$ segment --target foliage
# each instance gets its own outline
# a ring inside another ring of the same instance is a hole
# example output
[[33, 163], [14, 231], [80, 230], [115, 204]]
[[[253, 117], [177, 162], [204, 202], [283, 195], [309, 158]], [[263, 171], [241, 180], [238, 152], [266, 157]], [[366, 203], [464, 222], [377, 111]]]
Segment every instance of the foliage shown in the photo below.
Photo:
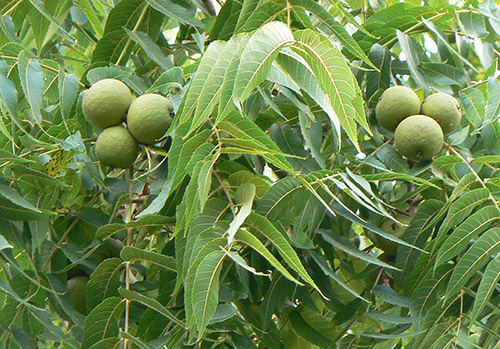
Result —
[[[120, 0], [0, 1], [0, 167], [0, 261], [0, 346], [7, 348], [110, 348], [124, 345], [131, 348], [190, 347], [324, 347], [493, 348], [500, 344], [499, 241], [500, 85], [498, 79], [500, 9], [493, 0], [461, 2], [459, 6], [443, 1], [400, 1], [225, 0]], [[98, 163], [93, 145], [99, 132], [83, 118], [81, 104], [86, 88], [105, 77], [124, 81], [136, 95], [152, 92], [170, 97], [176, 116], [163, 142], [144, 147], [132, 171], [112, 169]], [[413, 88], [422, 99], [436, 90], [454, 95], [464, 108], [460, 127], [445, 138], [445, 146], [433, 160], [415, 163], [404, 159], [392, 146], [393, 134], [378, 126], [373, 110], [382, 92], [395, 83]], [[79, 314], [66, 291], [68, 277], [88, 274], [86, 315]], [[413, 217], [401, 240], [377, 228], [381, 221], [400, 214]], [[398, 242], [397, 256], [388, 256], [372, 243], [377, 235]], [[106, 243], [124, 243], [115, 250]]]

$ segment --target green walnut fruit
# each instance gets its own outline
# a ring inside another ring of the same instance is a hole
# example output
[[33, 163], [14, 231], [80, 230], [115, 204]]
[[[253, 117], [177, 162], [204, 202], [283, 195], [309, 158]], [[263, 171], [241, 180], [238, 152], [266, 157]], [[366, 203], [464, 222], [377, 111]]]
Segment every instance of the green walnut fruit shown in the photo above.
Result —
[[453, 97], [444, 93], [436, 93], [427, 97], [422, 104], [421, 109], [421, 114], [429, 116], [436, 120], [440, 125], [444, 134], [452, 133], [459, 125], [461, 120], [461, 111], [459, 102]]
[[89, 278], [86, 276], [79, 276], [71, 278], [67, 282], [67, 291], [77, 311], [83, 314], [86, 314], [86, 286], [88, 282]]
[[170, 100], [165, 97], [158, 94], [149, 93], [141, 96], [132, 102], [127, 115], [127, 125], [132, 135], [136, 138], [138, 142], [146, 144], [152, 144], [157, 142], [165, 133], [169, 127], [172, 121], [171, 113], [173, 109]]
[[417, 161], [427, 160], [438, 154], [442, 147], [443, 146], [444, 138], [443, 132], [439, 124], [433, 119], [427, 116], [421, 115], [413, 115], [403, 120], [396, 128], [394, 141], [396, 148], [401, 154], [410, 159]]
[[138, 154], [138, 146], [137, 142], [127, 129], [121, 126], [115, 126], [105, 129], [98, 137], [95, 146], [97, 158], [102, 164], [119, 168], [128, 168], [132, 166], [136, 159]]
[[394, 86], [385, 90], [382, 94], [376, 106], [375, 111], [378, 122], [381, 126], [390, 131], [394, 131], [399, 123], [408, 116], [419, 114], [421, 105], [420, 100], [416, 93], [408, 87], [402, 86]]
[[[402, 226], [390, 219], [385, 219], [379, 227], [385, 232], [393, 235], [398, 238], [401, 238], [406, 230], [407, 226]], [[396, 256], [398, 244], [379, 235], [375, 235], [376, 241], [377, 246], [389, 255]], [[396, 215], [395, 218], [400, 222], [404, 224], [409, 224], [412, 218], [404, 215]]]
[[133, 97], [128, 87], [121, 81], [114, 79], [104, 79], [97, 82], [85, 93], [82, 104], [83, 112], [86, 119], [94, 126], [100, 128], [106, 128], [120, 124], [129, 107], [132, 102]]

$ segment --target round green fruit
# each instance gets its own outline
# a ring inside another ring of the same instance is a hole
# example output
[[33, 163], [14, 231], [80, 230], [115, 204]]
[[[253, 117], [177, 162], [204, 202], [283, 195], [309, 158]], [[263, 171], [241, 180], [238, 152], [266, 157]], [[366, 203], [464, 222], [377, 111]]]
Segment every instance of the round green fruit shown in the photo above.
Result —
[[375, 111], [377, 119], [381, 126], [390, 131], [394, 131], [399, 123], [404, 119], [409, 116], [417, 114], [420, 112], [420, 100], [416, 93], [408, 87], [402, 86], [394, 86], [385, 90], [382, 94], [376, 106]]
[[138, 146], [137, 142], [127, 129], [121, 126], [114, 126], [106, 129], [98, 136], [95, 147], [98, 160], [103, 164], [106, 165], [119, 168], [128, 168], [132, 166], [136, 159], [138, 154]]
[[[398, 238], [401, 238], [406, 230], [407, 226], [402, 226], [390, 219], [385, 219], [380, 226], [381, 230], [385, 232], [393, 235]], [[389, 255], [396, 256], [398, 244], [379, 235], [375, 235], [376, 241], [377, 246]], [[409, 224], [412, 218], [404, 215], [396, 215], [395, 218], [400, 222], [404, 224]]]
[[396, 148], [401, 154], [410, 159], [417, 161], [427, 160], [438, 154], [443, 145], [444, 137], [441, 127], [435, 120], [427, 116], [421, 115], [413, 115], [403, 120], [396, 129], [395, 134], [395, 140], [394, 140]]
[[88, 282], [89, 278], [86, 276], [79, 276], [71, 278], [67, 282], [67, 291], [77, 311], [83, 314], [86, 314], [86, 286]]
[[421, 113], [431, 117], [439, 123], [442, 129], [444, 134], [450, 133], [456, 129], [459, 126], [461, 118], [461, 112], [460, 105], [454, 97], [444, 93], [436, 93], [427, 97], [422, 104], [421, 109]]
[[163, 96], [151, 93], [143, 95], [133, 101], [129, 109], [127, 117], [127, 124], [131, 133], [140, 143], [149, 144], [155, 143], [163, 136], [170, 126], [172, 120], [171, 113], [173, 109], [170, 100]]
[[132, 102], [133, 97], [128, 87], [121, 81], [114, 79], [104, 79], [97, 82], [85, 93], [82, 104], [83, 112], [86, 120], [96, 127], [101, 128], [106, 128], [120, 124], [129, 107]]

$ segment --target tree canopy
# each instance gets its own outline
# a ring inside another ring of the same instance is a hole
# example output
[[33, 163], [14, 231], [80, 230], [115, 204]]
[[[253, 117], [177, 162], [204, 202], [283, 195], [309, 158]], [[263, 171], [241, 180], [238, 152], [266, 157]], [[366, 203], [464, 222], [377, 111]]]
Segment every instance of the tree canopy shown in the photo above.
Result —
[[[500, 84], [499, 80], [500, 8], [494, 1], [292, 0], [0, 0], [0, 347], [11, 348], [427, 348], [493, 348], [500, 345], [500, 210]], [[161, 140], [141, 144], [133, 167], [121, 169], [99, 163], [94, 145], [102, 130], [87, 122], [81, 103], [88, 89], [104, 78], [122, 81], [136, 97], [152, 93], [168, 97], [173, 118]], [[453, 97], [459, 107], [460, 121], [429, 159], [402, 155], [394, 143], [394, 131], [382, 128], [374, 110], [384, 91], [398, 84], [413, 90], [420, 101], [439, 92]]]

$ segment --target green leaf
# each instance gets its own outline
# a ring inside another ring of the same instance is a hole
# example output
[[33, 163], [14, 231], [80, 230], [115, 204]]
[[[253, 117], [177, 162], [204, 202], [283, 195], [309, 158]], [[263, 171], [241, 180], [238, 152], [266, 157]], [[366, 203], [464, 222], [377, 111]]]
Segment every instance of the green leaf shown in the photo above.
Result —
[[0, 251], [4, 250], [5, 249], [12, 249], [13, 247], [13, 246], [9, 244], [7, 240], [1, 235], [0, 236]]
[[[209, 45], [203, 54], [197, 70], [192, 80], [189, 85], [189, 88], [184, 95], [180, 105], [177, 111], [179, 123], [182, 124], [187, 123], [191, 124], [192, 115], [201, 96], [201, 92], [206, 84], [210, 86], [211, 82], [208, 78], [212, 71], [212, 69], [220, 59], [223, 63], [225, 59], [220, 57], [227, 43], [219, 41], [215, 41]], [[193, 127], [190, 127], [186, 134], [181, 135], [184, 137], [192, 131]]]
[[495, 289], [500, 278], [500, 255], [496, 255], [498, 256], [489, 262], [483, 275], [476, 294], [472, 311], [470, 315], [470, 321], [471, 327], [475, 322], [487, 304]]
[[209, 324], [210, 325], [216, 324], [218, 323], [222, 323], [230, 319], [237, 314], [237, 309], [233, 304], [229, 303], [223, 303], [219, 305], [218, 306]]
[[409, 344], [408, 348], [414, 349], [441, 348], [445, 346], [445, 343], [448, 343], [449, 339], [444, 343], [439, 343], [440, 340], [446, 337], [453, 329], [457, 328], [457, 325], [460, 320], [454, 317], [449, 317], [448, 313], [453, 302], [449, 302], [445, 307], [441, 301], [436, 304], [425, 314], [425, 318], [420, 327], [422, 329], [421, 334], [415, 336]]
[[62, 116], [65, 123], [67, 123], [67, 120], [72, 117], [70, 114], [74, 103], [78, 95], [79, 85], [78, 77], [73, 74], [67, 74], [63, 72], [60, 72], [59, 79], [59, 85], [60, 107]]
[[259, 239], [249, 232], [245, 230], [239, 229], [235, 235], [234, 240], [241, 242], [251, 247], [269, 262], [273, 266], [278, 270], [288, 279], [296, 284], [303, 285], [303, 284], [293, 277], [265, 246]]
[[173, 67], [173, 63], [167, 58], [159, 46], [151, 39], [149, 35], [143, 32], [137, 31], [132, 31], [126, 28], [123, 28], [133, 41], [140, 45], [147, 57], [154, 61], [160, 67], [165, 70], [169, 70]]
[[223, 5], [217, 17], [214, 24], [211, 29], [207, 30], [211, 37], [215, 40], [226, 40], [230, 39], [233, 34], [237, 24], [239, 16], [241, 12], [242, 4], [242, 0], [226, 0]]
[[167, 16], [172, 18], [182, 23], [187, 24], [203, 29], [204, 27], [203, 23], [200, 21], [191, 13], [184, 7], [176, 3], [169, 0], [146, 0], [153, 8]]
[[118, 336], [119, 332], [119, 321], [125, 308], [125, 302], [121, 299], [117, 297], [112, 297], [106, 299], [95, 308], [92, 311], [86, 318], [85, 323], [81, 348], [86, 349], [91, 348], [96, 343], [103, 339]]
[[391, 67], [391, 58], [390, 51], [379, 44], [375, 44], [370, 48], [369, 58], [378, 69], [380, 71], [371, 70], [366, 72], [366, 77], [367, 81], [366, 86], [366, 101], [369, 102], [369, 106], [374, 108], [378, 100], [371, 101], [372, 96], [379, 97], [384, 90], [390, 87]]
[[50, 229], [49, 226], [49, 217], [45, 217], [38, 220], [30, 221], [29, 222], [30, 231], [32, 236], [32, 240], [33, 248], [39, 250], [45, 240]]
[[458, 14], [458, 16], [463, 25], [467, 33], [483, 38], [486, 37], [489, 33], [486, 28], [485, 19], [482, 15], [471, 11], [465, 11], [467, 12], [462, 12]]
[[25, 199], [14, 189], [6, 184], [0, 182], [0, 194], [3, 198], [20, 207], [25, 209], [39, 213], [41, 213], [41, 211], [35, 207], [29, 202]]
[[490, 194], [487, 188], [480, 188], [468, 192], [453, 202], [449, 208], [445, 219], [439, 229], [434, 240], [433, 247], [433, 251], [439, 246], [449, 229], [450, 229], [470, 216], [475, 207], [476, 207], [483, 203], [490, 198]]
[[402, 307], [409, 308], [410, 304], [410, 299], [400, 294], [390, 287], [385, 285], [376, 285], [373, 290], [373, 294], [379, 297], [387, 303], [398, 306]]
[[246, 47], [241, 56], [240, 62], [234, 85], [234, 95], [233, 97], [236, 102], [243, 102], [249, 97], [251, 92], [266, 78], [270, 70], [272, 61], [276, 58], [281, 48], [293, 44], [295, 40], [289, 28], [284, 24], [280, 22], [271, 22], [266, 24], [255, 32], [249, 40]]
[[462, 86], [466, 84], [466, 77], [465, 72], [451, 65], [444, 63], [431, 63], [421, 62], [421, 68], [423, 73], [432, 81], [437, 84], [444, 85], [453, 85]]
[[374, 68], [378, 69], [370, 60], [356, 41], [345, 29], [321, 4], [311, 0], [290, 0], [289, 2], [292, 6], [302, 8], [315, 16], [315, 20], [327, 27], [335, 37], [346, 49], [356, 57], [362, 60]]
[[[253, 121], [246, 117], [234, 113], [229, 117], [227, 118], [219, 124], [219, 128], [227, 133], [251, 149], [255, 148], [266, 153], [261, 154], [265, 159], [276, 166], [289, 172], [294, 173], [293, 167], [289, 163], [277, 145], [270, 139], [268, 135], [257, 126]], [[233, 139], [225, 138], [225, 142], [231, 142]]]
[[360, 123], [368, 132], [371, 132], [366, 120], [363, 105], [363, 101], [359, 87], [341, 52], [327, 39], [310, 30], [302, 30], [294, 33], [295, 37], [297, 41], [292, 49], [299, 54], [308, 64], [314, 73], [320, 86], [329, 97], [333, 108], [350, 139], [356, 146], [359, 149], [356, 126], [356, 121]]
[[202, 259], [196, 269], [195, 278], [193, 284], [193, 290], [197, 290], [193, 295], [193, 313], [195, 317], [198, 331], [201, 336], [215, 313], [217, 307], [219, 294], [219, 276], [222, 269], [222, 265], [225, 255], [223, 252], [217, 251], [212, 252]]
[[434, 33], [438, 39], [438, 43], [442, 43], [455, 57], [459, 59], [468, 66], [475, 72], [480, 75], [480, 73], [474, 65], [467, 59], [458, 53], [448, 42], [443, 31], [436, 26], [433, 22], [423, 18], [422, 20], [426, 27], [427, 26], [430, 30], [430, 31]]
[[219, 104], [218, 106], [217, 117], [214, 123], [214, 127], [218, 125], [220, 121], [230, 114], [237, 106], [233, 103], [233, 97], [236, 77], [239, 69], [241, 56], [252, 36], [249, 34], [241, 34], [236, 36], [235, 36], [233, 40], [238, 40], [238, 46], [234, 50], [234, 54], [228, 66], [225, 74], [223, 83], [221, 87]]
[[163, 22], [163, 14], [150, 7], [142, 0], [120, 0], [109, 12], [106, 21], [105, 29], [102, 37], [98, 42], [93, 51], [91, 63], [104, 62], [122, 64], [127, 61], [134, 45], [130, 45], [131, 40], [125, 31], [124, 28], [143, 32], [150, 36], [154, 41], [159, 33]]
[[408, 35], [401, 32], [402, 31], [397, 30], [396, 32], [398, 40], [402, 50], [406, 56], [406, 61], [412, 77], [415, 81], [419, 87], [423, 89], [426, 96], [429, 92], [429, 84], [425, 76], [419, 67], [420, 63], [418, 56], [417, 49], [417, 45], [414, 39]]
[[488, 89], [488, 93], [487, 102], [485, 108], [485, 115], [484, 119], [486, 123], [487, 122], [493, 121], [497, 119], [500, 113], [500, 84], [496, 78], [489, 76], [487, 84]]
[[347, 291], [356, 297], [366, 302], [367, 303], [371, 303], [360, 295], [341, 279], [333, 270], [328, 264], [327, 260], [322, 256], [316, 252], [312, 250], [308, 252], [323, 272], [326, 275], [333, 279], [333, 280]]
[[[176, 243], [176, 257], [178, 269], [178, 281], [186, 277], [189, 269], [192, 265], [199, 252], [207, 242], [221, 236], [213, 231], [213, 227], [228, 207], [227, 202], [218, 198], [214, 198], [207, 201], [204, 211], [193, 219], [189, 231], [188, 229], [187, 240], [177, 238]], [[176, 289], [181, 285], [178, 282]]]
[[47, 216], [51, 214], [50, 212], [46, 211], [41, 211], [36, 209], [34, 210], [25, 208], [16, 204], [15, 204], [8, 200], [3, 200], [0, 203], [0, 217], [10, 220], [15, 221], [28, 221], [37, 220]]
[[86, 77], [90, 84], [94, 84], [100, 80], [108, 78], [112, 78], [117, 79], [123, 81], [130, 77], [130, 73], [123, 70], [118, 67], [114, 66], [108, 67], [99, 67], [91, 69], [87, 72]]
[[241, 204], [237, 214], [234, 217], [230, 224], [226, 234], [227, 234], [228, 245], [232, 244], [234, 237], [236, 233], [240, 228], [243, 224], [245, 220], [250, 214], [252, 209], [252, 205], [255, 197], [255, 186], [251, 183], [243, 183], [238, 189], [236, 193], [238, 199], [238, 203]]
[[23, 51], [19, 54], [18, 61], [18, 69], [22, 88], [25, 96], [38, 123], [41, 123], [42, 119], [41, 109], [42, 107], [42, 99], [44, 88], [43, 75], [40, 63], [37, 60], [29, 58], [25, 51]]
[[271, 242], [288, 265], [301, 276], [301, 278], [315, 289], [323, 296], [322, 292], [320, 291], [318, 287], [309, 275], [305, 269], [295, 251], [286, 239], [267, 218], [256, 213], [252, 213], [247, 217], [246, 224], [247, 224], [259, 232]]
[[135, 291], [123, 289], [121, 286], [118, 290], [119, 294], [130, 301], [134, 301], [140, 303], [164, 316], [179, 326], [185, 328], [185, 324], [171, 313], [171, 312], [160, 303], [156, 300], [147, 296], [141, 294]]
[[458, 293], [471, 277], [485, 265], [491, 261], [491, 257], [500, 251], [500, 228], [492, 228], [479, 237], [464, 255], [459, 260], [451, 276], [446, 292], [445, 299], [448, 299]]
[[[412, 218], [411, 223], [403, 235], [403, 239], [418, 247], [423, 248], [426, 246], [430, 234], [434, 225], [433, 221], [436, 217], [443, 207], [443, 201], [430, 199], [420, 204], [415, 216]], [[418, 259], [422, 254], [421, 252], [406, 246], [398, 246], [396, 261], [396, 266], [400, 267], [402, 271], [399, 278], [400, 282], [407, 279], [412, 270], [413, 270]]]
[[485, 104], [484, 97], [483, 93], [479, 90], [475, 88], [470, 88], [460, 92], [459, 97], [465, 109], [465, 115], [472, 126], [477, 127], [481, 124], [485, 114]]
[[154, 82], [151, 87], [146, 90], [146, 93], [155, 92], [165, 95], [172, 89], [176, 89], [180, 90], [184, 85], [185, 81], [184, 82], [183, 72], [182, 68], [175, 66], [164, 72]]
[[271, 135], [273, 139], [283, 152], [287, 154], [291, 154], [301, 158], [298, 159], [294, 158], [290, 158], [289, 161], [296, 170], [302, 173], [308, 173], [320, 169], [319, 165], [312, 159], [309, 152], [304, 149], [304, 145], [302, 140], [294, 130], [289, 125], [285, 124], [283, 125], [275, 124], [271, 126]]
[[[247, 19], [244, 15], [240, 16], [241, 20], [239, 20], [239, 26], [236, 32], [238, 33], [249, 32], [256, 30], [261, 27], [265, 24], [276, 19], [281, 13], [282, 15], [285, 9], [284, 4], [279, 4], [272, 2], [265, 2], [263, 3], [258, 3], [258, 5], [251, 13]], [[244, 5], [247, 6], [251, 2], [246, 0]]]
[[366, 316], [371, 319], [388, 323], [401, 325], [402, 324], [412, 324], [419, 321], [423, 320], [423, 317], [405, 317], [392, 314], [387, 314], [379, 312], [374, 311], [370, 311], [366, 313]]
[[290, 313], [289, 316], [291, 326], [296, 335], [320, 347], [327, 347], [333, 344], [333, 342], [328, 336], [328, 332], [330, 332], [334, 325], [330, 323], [330, 331], [325, 331], [324, 325], [317, 329], [313, 324], [308, 323], [302, 316], [300, 312], [295, 310]]
[[88, 283], [86, 289], [87, 309], [90, 310], [94, 309], [109, 297], [118, 296], [119, 279], [122, 268], [122, 261], [118, 258], [108, 258], [103, 261], [95, 270], [91, 275]]
[[497, 122], [493, 122], [486, 125], [482, 128], [481, 132], [481, 136], [485, 145], [485, 150], [491, 154], [500, 155], [500, 126]]
[[494, 206], [490, 206], [483, 207], [483, 208], [473, 214], [451, 232], [450, 236], [443, 243], [438, 252], [436, 259], [435, 266], [438, 266], [459, 254], [473, 238], [486, 230], [492, 223], [500, 218], [500, 211]]
[[411, 302], [410, 306], [411, 312], [414, 316], [424, 316], [435, 304], [439, 302], [442, 292], [453, 270], [452, 265], [445, 264], [438, 267], [434, 272], [431, 267], [421, 281], [414, 285], [414, 290], [411, 296]]
[[8, 112], [10, 113], [12, 118], [17, 118], [17, 110], [18, 106], [17, 97], [17, 92], [16, 88], [14, 84], [7, 76], [8, 72], [8, 68], [4, 61], [0, 61], [0, 98], [2, 102], [7, 108]]
[[[212, 113], [217, 104], [220, 100], [222, 91], [224, 90], [224, 80], [234, 73], [229, 71], [232, 62], [236, 59], [240, 59], [240, 55], [244, 45], [247, 41], [247, 36], [237, 35], [229, 40], [225, 46], [218, 49], [220, 50], [219, 55], [215, 63], [203, 61], [200, 64], [212, 64], [207, 68], [210, 72], [204, 83], [203, 87], [199, 93], [197, 103], [190, 108], [190, 112], [195, 106], [195, 112], [188, 134], [197, 128], [201, 126]], [[219, 105], [219, 111], [223, 111], [222, 107], [226, 107], [226, 105]], [[223, 115], [217, 115], [219, 120]], [[202, 71], [202, 66], [197, 69]], [[221, 45], [218, 41], [216, 45]], [[195, 76], [195, 79], [199, 77]]]
[[393, 266], [386, 263], [371, 255], [361, 251], [349, 242], [349, 240], [337, 234], [330, 230], [324, 230], [322, 229], [318, 231], [326, 242], [330, 243], [332, 246], [341, 250], [348, 254], [372, 264], [378, 265], [386, 268], [396, 270], [400, 270]]
[[120, 343], [123, 341], [123, 338], [121, 339], [117, 337], [108, 337], [110, 338], [105, 338], [92, 345], [92, 349], [108, 349], [113, 348], [111, 349], [119, 348]]
[[176, 261], [173, 257], [165, 255], [150, 251], [146, 251], [132, 246], [126, 246], [121, 249], [120, 256], [124, 261], [131, 261], [142, 260], [159, 266], [166, 269], [173, 271], [177, 271], [177, 265]]

